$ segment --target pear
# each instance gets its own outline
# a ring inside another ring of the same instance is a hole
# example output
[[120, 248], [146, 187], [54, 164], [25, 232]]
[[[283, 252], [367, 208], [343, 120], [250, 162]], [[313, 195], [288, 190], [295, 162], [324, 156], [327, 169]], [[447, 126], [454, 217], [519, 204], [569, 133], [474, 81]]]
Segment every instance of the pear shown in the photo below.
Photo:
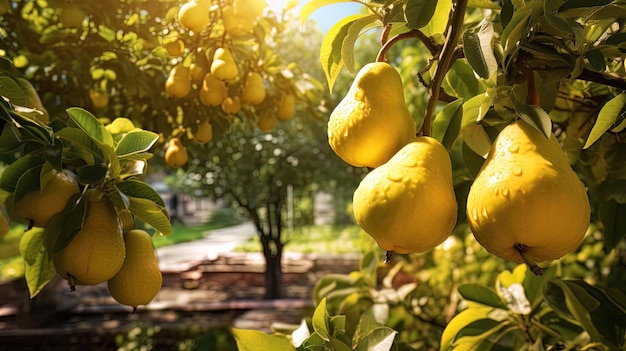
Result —
[[237, 96], [233, 96], [235, 97], [228, 97], [222, 102], [221, 107], [222, 111], [230, 115], [233, 115], [239, 113], [241, 109], [241, 102], [239, 97]]
[[376, 62], [365, 65], [358, 73], [347, 94], [332, 112], [328, 122], [328, 137], [330, 146], [341, 159], [354, 166], [375, 168], [387, 162], [394, 154], [416, 136], [416, 125], [410, 114], [405, 101], [402, 82], [399, 74], [392, 65], [382, 62]]
[[209, 15], [209, 6], [201, 2], [197, 2], [192, 0], [182, 5], [177, 14], [178, 20], [181, 25], [185, 28], [190, 29], [196, 32], [200, 32], [208, 25], [210, 20]]
[[276, 118], [270, 110], [264, 110], [259, 114], [257, 122], [257, 126], [262, 132], [267, 133], [268, 133], [275, 128], [277, 124], [277, 120]]
[[417, 137], [398, 151], [389, 161], [368, 173], [363, 179], [355, 191], [353, 197], [353, 209], [356, 221], [364, 231], [374, 238], [380, 247], [389, 253], [394, 252], [402, 254], [425, 252], [442, 243], [450, 234], [456, 224], [457, 214], [457, 204], [453, 187], [451, 162], [447, 151], [441, 143], [432, 137]]
[[157, 259], [150, 234], [143, 230], [139, 229], [132, 229], [124, 235], [124, 239], [126, 251], [126, 258], [121, 268], [116, 275], [107, 282], [108, 289], [112, 297], [119, 303], [135, 308], [139, 305], [146, 305], [154, 298], [161, 288], [162, 282], [162, 274], [159, 268]]
[[263, 102], [266, 96], [266, 90], [263, 81], [263, 79], [259, 73], [255, 72], [249, 72], [244, 83], [244, 86], [241, 95], [241, 101], [253, 105], [257, 105]]
[[171, 167], [177, 168], [182, 166], [187, 163], [189, 157], [186, 149], [179, 138], [175, 137], [170, 140], [170, 141], [164, 155], [166, 163]]
[[227, 96], [227, 89], [224, 81], [220, 80], [210, 73], [206, 73], [203, 81], [202, 86], [198, 94], [199, 101], [204, 105], [209, 107], [214, 106], [220, 106]]
[[251, 33], [257, 23], [256, 19], [248, 14], [239, 12], [235, 12], [233, 6], [227, 5], [222, 8], [222, 16], [225, 32], [234, 37], [238, 37], [246, 35]]
[[185, 66], [182, 64], [178, 64], [172, 68], [168, 77], [165, 84], [165, 91], [170, 95], [176, 98], [184, 98], [190, 93], [192, 86], [191, 76], [190, 72], [189, 67]]
[[295, 96], [292, 94], [286, 94], [282, 96], [278, 106], [277, 115], [278, 120], [282, 122], [288, 121], [292, 119], [296, 114], [295, 103]]
[[15, 215], [22, 219], [28, 220], [32, 226], [43, 227], [47, 227], [54, 216], [62, 211], [72, 196], [80, 192], [79, 186], [73, 174], [69, 171], [60, 171], [53, 170], [44, 177], [39, 189], [30, 191], [15, 204], [14, 211]]
[[213, 130], [208, 118], [203, 121], [203, 122], [198, 124], [196, 132], [193, 135], [195, 141], [202, 144], [207, 143], [212, 140], [213, 136]]
[[566, 156], [553, 134], [549, 140], [541, 131], [519, 119], [502, 130], [494, 142], [489, 153], [468, 194], [467, 207], [468, 223], [477, 241], [488, 251], [497, 256], [511, 261], [528, 263], [535, 274], [542, 274], [537, 263], [557, 259], [577, 248], [586, 233], [590, 219], [590, 206], [585, 187], [571, 167]]
[[226, 48], [218, 48], [215, 53], [210, 69], [211, 74], [217, 78], [221, 80], [230, 80], [235, 79], [238, 75], [238, 68], [230, 50]]
[[[108, 198], [94, 189], [90, 189], [85, 193], [83, 201], [86, 201], [86, 214], [80, 230], [69, 244], [61, 251], [53, 255], [53, 262], [58, 274], [69, 281], [70, 285], [95, 285], [111, 279], [121, 268], [125, 258], [126, 252], [124, 244], [122, 224], [119, 220]], [[52, 248], [56, 242], [56, 238], [50, 238]]]

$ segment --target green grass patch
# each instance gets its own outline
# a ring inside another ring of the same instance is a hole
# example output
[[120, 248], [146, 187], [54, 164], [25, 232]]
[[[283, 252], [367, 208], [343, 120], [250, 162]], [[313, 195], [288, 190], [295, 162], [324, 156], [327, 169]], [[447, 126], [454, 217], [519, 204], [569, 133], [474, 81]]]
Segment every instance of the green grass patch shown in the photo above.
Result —
[[207, 223], [207, 224], [188, 226], [189, 225], [176, 224], [172, 225], [172, 234], [168, 236], [154, 236], [153, 241], [155, 248], [158, 248], [171, 245], [195, 240], [203, 238], [208, 231], [225, 227], [219, 224]]
[[[284, 241], [288, 243], [284, 247], [285, 252], [312, 253], [327, 253], [331, 254], [354, 253], [362, 253], [367, 252], [377, 246], [374, 240], [356, 225], [340, 226], [327, 225], [325, 226], [310, 226], [295, 228], [291, 231], [283, 230]], [[235, 251], [244, 252], [261, 252], [261, 244], [257, 235], [249, 241], [235, 248]]]

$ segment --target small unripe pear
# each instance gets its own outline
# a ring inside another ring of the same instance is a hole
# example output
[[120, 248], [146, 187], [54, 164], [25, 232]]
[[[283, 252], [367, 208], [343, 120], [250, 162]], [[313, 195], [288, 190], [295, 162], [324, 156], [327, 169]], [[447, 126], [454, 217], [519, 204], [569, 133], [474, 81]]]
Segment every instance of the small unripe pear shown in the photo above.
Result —
[[241, 102], [248, 103], [253, 105], [257, 105], [263, 102], [266, 96], [266, 90], [264, 85], [262, 76], [256, 72], [249, 72], [244, 83], [244, 85], [241, 96]]

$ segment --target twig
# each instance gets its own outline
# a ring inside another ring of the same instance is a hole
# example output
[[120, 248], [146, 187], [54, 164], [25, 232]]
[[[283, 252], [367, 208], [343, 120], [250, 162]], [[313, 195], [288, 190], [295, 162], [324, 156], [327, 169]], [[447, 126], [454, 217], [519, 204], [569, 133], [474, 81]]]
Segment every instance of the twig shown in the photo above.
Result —
[[453, 3], [453, 7], [447, 27], [447, 34], [446, 39], [438, 60], [438, 64], [434, 75], [429, 86], [429, 95], [423, 124], [421, 130], [423, 135], [429, 136], [430, 134], [432, 116], [439, 98], [440, 90], [442, 82], [454, 59], [458, 57], [457, 44], [463, 24], [463, 22], [468, 0], [456, 0], [456, 3]]

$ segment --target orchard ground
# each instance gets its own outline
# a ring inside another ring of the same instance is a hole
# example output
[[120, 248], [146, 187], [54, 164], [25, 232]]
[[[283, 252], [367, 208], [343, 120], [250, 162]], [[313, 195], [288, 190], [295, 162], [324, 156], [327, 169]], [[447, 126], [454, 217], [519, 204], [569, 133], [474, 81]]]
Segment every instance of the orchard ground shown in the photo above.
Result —
[[[157, 254], [164, 281], [161, 291], [149, 305], [140, 307], [133, 315], [130, 307], [117, 304], [109, 295], [105, 284], [79, 287], [72, 293], [61, 278], [56, 279], [35, 299], [30, 301], [22, 279], [3, 285], [0, 297], [0, 339], [6, 340], [0, 350], [18, 346], [22, 349], [55, 349], [51, 346], [68, 349], [93, 344], [95, 339], [105, 349], [127, 336], [139, 326], [142, 333], [154, 333], [156, 329], [161, 334], [150, 337], [152, 343], [164, 345], [187, 338], [198, 338], [200, 333], [232, 326], [269, 332], [273, 325], [288, 324], [299, 324], [302, 318], [310, 316], [314, 307], [312, 292], [315, 281], [329, 273], [346, 273], [358, 269], [359, 253], [335, 254], [286, 252], [283, 257], [283, 264], [286, 298], [278, 300], [264, 300], [264, 259], [260, 252], [236, 252], [242, 248], [254, 246], [255, 226], [249, 221], [240, 224], [206, 232], [203, 238], [157, 248]], [[195, 211], [196, 215], [179, 218], [188, 226], [197, 225], [199, 211]], [[42, 342], [36, 340], [46, 340], [46, 347]], [[47, 338], [32, 338], [37, 335]]]

